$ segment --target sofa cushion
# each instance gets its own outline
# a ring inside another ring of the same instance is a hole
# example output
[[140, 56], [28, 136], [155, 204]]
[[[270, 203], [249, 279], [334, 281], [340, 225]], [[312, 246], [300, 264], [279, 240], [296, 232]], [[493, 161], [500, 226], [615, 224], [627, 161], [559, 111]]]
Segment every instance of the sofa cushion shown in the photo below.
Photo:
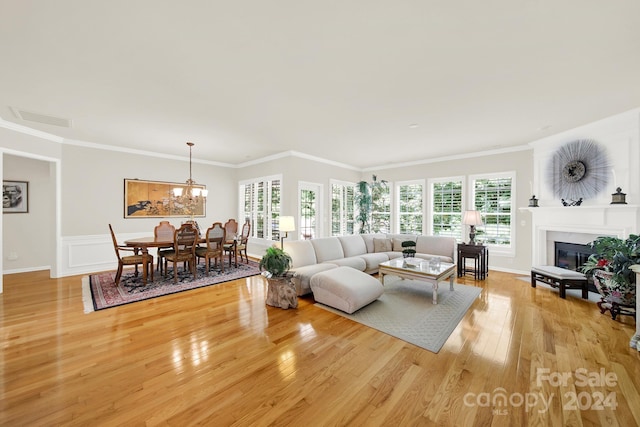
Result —
[[392, 243], [391, 239], [385, 238], [375, 238], [373, 239], [374, 251], [376, 253], [392, 251]]
[[293, 263], [291, 267], [295, 268], [307, 265], [316, 264], [317, 260], [313, 246], [309, 240], [296, 240], [294, 241], [285, 241], [283, 247], [284, 251], [291, 256]]
[[367, 249], [364, 241], [360, 235], [349, 235], [345, 236], [339, 236], [338, 239], [342, 246], [345, 257], [350, 257], [367, 253]]
[[335, 237], [329, 237], [325, 238], [321, 238], [315, 239], [310, 240], [310, 241], [314, 248], [317, 262], [320, 263], [330, 260], [344, 258], [344, 252], [341, 244], [339, 240]]
[[422, 235], [417, 237], [416, 244], [416, 252], [418, 253], [436, 255], [447, 257], [452, 260], [448, 262], [453, 262], [456, 243], [455, 238], [443, 236], [430, 236]]
[[366, 268], [366, 261], [360, 256], [356, 256], [354, 257], [342, 258], [326, 261], [326, 263], [330, 263], [339, 266], [345, 266], [353, 268], [360, 271], [364, 271]]
[[366, 265], [364, 272], [371, 274], [377, 273], [381, 262], [385, 262], [389, 260], [389, 256], [385, 253], [373, 253], [369, 254], [365, 254], [358, 256], [365, 261]]
[[441, 259], [440, 260], [440, 261], [444, 262], [453, 263], [454, 262], [453, 258], [446, 256], [439, 255], [433, 254], [416, 253], [414, 258], [418, 258], [428, 260], [435, 258]]
[[326, 263], [316, 264], [308, 265], [290, 270], [293, 275], [291, 281], [295, 287], [297, 295], [305, 295], [311, 292], [310, 281], [311, 277], [317, 273], [337, 268], [336, 264]]
[[394, 237], [392, 238], [393, 246], [393, 251], [400, 252], [405, 248], [402, 247], [402, 243], [406, 241], [416, 241], [416, 236], [414, 235], [400, 235], [400, 237]]
[[346, 267], [340, 267], [333, 270], [319, 273], [314, 275], [311, 280], [311, 287], [315, 301], [343, 311], [350, 314], [377, 299], [383, 294], [384, 289], [380, 281], [365, 273]]
[[373, 239], [378, 238], [382, 239], [387, 238], [387, 234], [377, 233], [371, 233], [369, 234], [361, 234], [362, 238], [364, 241], [367, 249], [367, 253], [373, 253], [374, 251], [374, 244]]

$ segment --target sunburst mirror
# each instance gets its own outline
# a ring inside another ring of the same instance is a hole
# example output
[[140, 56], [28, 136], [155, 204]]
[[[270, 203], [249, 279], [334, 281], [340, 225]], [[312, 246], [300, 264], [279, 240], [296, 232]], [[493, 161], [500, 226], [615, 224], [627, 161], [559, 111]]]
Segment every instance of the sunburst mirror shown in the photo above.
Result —
[[547, 174], [551, 179], [551, 186], [556, 197], [569, 200], [576, 200], [584, 198], [592, 198], [605, 189], [608, 184], [610, 165], [606, 150], [593, 140], [577, 140], [561, 146], [552, 156], [548, 165]]

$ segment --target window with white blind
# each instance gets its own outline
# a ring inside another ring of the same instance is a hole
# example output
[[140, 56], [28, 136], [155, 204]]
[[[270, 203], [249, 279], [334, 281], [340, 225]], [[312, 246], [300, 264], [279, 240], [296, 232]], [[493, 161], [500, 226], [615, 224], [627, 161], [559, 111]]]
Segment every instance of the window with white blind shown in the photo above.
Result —
[[300, 239], [311, 239], [320, 237], [321, 219], [321, 206], [320, 206], [322, 190], [322, 185], [313, 183], [299, 182], [299, 215], [298, 226]]
[[241, 202], [240, 211], [240, 224], [248, 219], [251, 224], [251, 233], [252, 237], [270, 240], [279, 240], [280, 234], [278, 229], [281, 203], [281, 176], [272, 176], [241, 182], [239, 188], [239, 198]]
[[399, 182], [396, 186], [397, 202], [396, 206], [398, 226], [398, 232], [404, 234], [422, 234], [423, 230], [424, 216], [424, 181], [415, 181]]
[[507, 172], [506, 173], [470, 176], [470, 180], [472, 192], [472, 209], [480, 211], [484, 225], [476, 226], [476, 240], [510, 254], [515, 246], [513, 241], [514, 235], [514, 207], [515, 197], [514, 190], [515, 172]]
[[391, 192], [390, 185], [386, 182], [374, 182], [371, 186], [372, 209], [371, 210], [371, 232], [376, 233], [391, 233]]
[[331, 236], [336, 236], [354, 234], [355, 218], [355, 184], [331, 180]]
[[430, 180], [431, 206], [431, 234], [434, 235], [454, 237], [459, 241], [463, 240], [463, 228], [462, 224], [463, 206], [463, 187], [464, 177], [457, 178], [447, 178]]

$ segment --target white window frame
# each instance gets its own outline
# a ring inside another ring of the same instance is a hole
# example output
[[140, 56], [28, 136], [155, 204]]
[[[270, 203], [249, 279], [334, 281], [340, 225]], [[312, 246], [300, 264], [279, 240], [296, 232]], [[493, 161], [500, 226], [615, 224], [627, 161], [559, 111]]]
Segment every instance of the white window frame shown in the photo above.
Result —
[[394, 190], [395, 195], [394, 198], [395, 206], [392, 211], [395, 213], [394, 224], [394, 232], [400, 234], [400, 219], [401, 215], [400, 210], [400, 192], [399, 187], [407, 185], [422, 185], [422, 235], [426, 229], [426, 217], [427, 217], [425, 204], [426, 200], [426, 184], [424, 179], [418, 179], [420, 180], [399, 181], [395, 183]]
[[298, 221], [297, 219], [298, 229], [297, 235], [301, 240], [302, 221], [301, 223], [302, 214], [301, 207], [302, 201], [300, 195], [302, 190], [312, 191], [316, 192], [316, 200], [315, 198], [316, 206], [315, 229], [316, 233], [315, 238], [324, 236], [323, 231], [323, 217], [324, 219], [323, 212], [324, 189], [322, 184], [303, 181], [299, 181], [298, 184], [297, 200], [298, 212]]
[[[284, 191], [283, 193], [283, 179], [281, 174], [261, 177], [240, 181], [238, 185], [238, 217], [241, 224], [249, 217], [252, 225], [251, 230], [251, 237], [267, 240], [279, 240], [278, 222], [272, 224], [272, 217], [275, 212], [271, 205], [271, 196], [272, 186], [269, 184], [274, 181], [279, 181], [280, 193], [280, 205], [277, 213], [279, 218], [283, 204]], [[264, 237], [257, 237], [258, 227], [256, 226], [258, 211], [253, 209], [248, 216], [244, 209], [244, 204], [245, 198], [244, 187], [247, 185], [259, 184], [264, 183], [266, 192], [264, 204], [265, 204], [264, 215], [265, 220], [264, 229]]]
[[[355, 198], [356, 187], [356, 183], [352, 182], [330, 179], [330, 188], [328, 192], [328, 196], [329, 210], [328, 208], [329, 216], [329, 225], [328, 236], [334, 236], [333, 231], [333, 203], [332, 205], [333, 197], [333, 185], [339, 185], [345, 187], [353, 187]], [[346, 220], [344, 214], [346, 211], [342, 205], [341, 208], [340, 233], [336, 235], [338, 236], [347, 234]], [[354, 233], [356, 228], [355, 211], [355, 205], [354, 208], [354, 216], [353, 221]]]
[[[387, 187], [389, 190], [389, 229], [388, 233], [392, 233], [394, 228], [394, 216], [395, 218], [394, 211], [394, 184], [391, 182], [387, 182]], [[373, 225], [373, 210], [372, 215], [370, 219], [371, 225]]]
[[[464, 215], [464, 211], [467, 210], [467, 197], [464, 196], [467, 194], [467, 181], [466, 176], [460, 174], [460, 176], [432, 178], [428, 180], [427, 192], [429, 205], [427, 222], [428, 222], [429, 235], [435, 235], [434, 232], [433, 222], [435, 214], [433, 200], [434, 195], [433, 188], [434, 184], [455, 181], [461, 182], [461, 220]], [[462, 225], [460, 234], [458, 236], [454, 236], [458, 242], [465, 241], [465, 230], [466, 226]]]
[[[515, 257], [516, 239], [516, 201], [517, 197], [516, 190], [517, 186], [516, 181], [516, 171], [507, 171], [503, 172], [487, 173], [471, 175], [468, 178], [468, 200], [467, 205], [469, 210], [475, 209], [475, 181], [482, 179], [496, 179], [511, 178], [511, 189], [510, 212], [511, 217], [510, 226], [510, 244], [506, 245], [484, 244], [489, 248], [491, 255]], [[481, 213], [484, 219], [484, 214], [482, 211]]]

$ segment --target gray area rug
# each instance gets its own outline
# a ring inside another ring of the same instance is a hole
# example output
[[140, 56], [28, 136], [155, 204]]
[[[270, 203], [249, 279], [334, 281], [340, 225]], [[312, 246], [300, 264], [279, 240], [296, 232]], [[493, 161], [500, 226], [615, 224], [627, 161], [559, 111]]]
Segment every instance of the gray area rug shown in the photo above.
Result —
[[388, 275], [385, 279], [385, 291], [379, 299], [352, 314], [348, 314], [319, 303], [315, 305], [418, 346], [435, 353], [439, 351], [465, 314], [469, 308], [481, 293], [481, 288], [458, 284], [454, 284], [454, 292], [449, 291], [449, 282], [441, 282], [438, 291], [438, 305], [432, 305], [432, 286], [424, 282], [409, 280], [402, 280]]

